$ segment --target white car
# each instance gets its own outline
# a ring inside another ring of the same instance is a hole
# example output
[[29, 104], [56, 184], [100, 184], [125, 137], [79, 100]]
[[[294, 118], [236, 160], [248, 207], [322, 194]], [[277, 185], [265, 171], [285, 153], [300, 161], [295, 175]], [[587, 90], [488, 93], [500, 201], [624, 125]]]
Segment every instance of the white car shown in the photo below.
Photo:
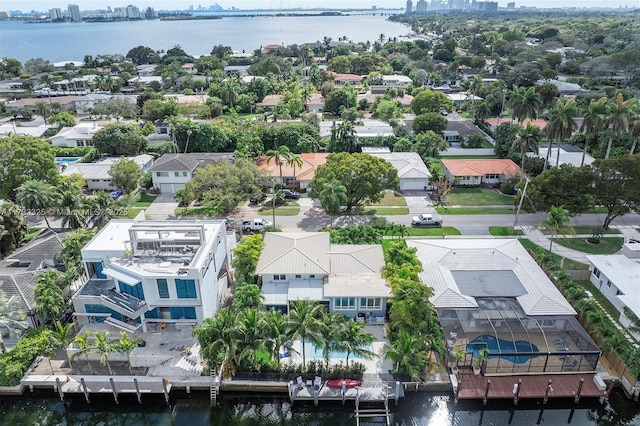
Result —
[[412, 217], [412, 221], [411, 225], [415, 227], [424, 226], [434, 226], [441, 227], [444, 219], [440, 216], [431, 214], [420, 214], [420, 215]]

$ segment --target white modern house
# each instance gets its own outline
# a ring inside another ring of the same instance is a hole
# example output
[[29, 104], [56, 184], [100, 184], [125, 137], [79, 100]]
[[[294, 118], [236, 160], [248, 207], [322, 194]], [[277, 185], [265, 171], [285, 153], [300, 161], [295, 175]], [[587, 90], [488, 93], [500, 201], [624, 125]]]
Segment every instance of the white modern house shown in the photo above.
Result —
[[265, 233], [265, 244], [257, 265], [256, 274], [261, 280], [265, 306], [288, 313], [290, 303], [300, 300], [316, 301], [326, 306], [328, 311], [337, 312], [349, 317], [372, 323], [384, 323], [387, 301], [391, 295], [391, 291], [381, 273], [385, 265], [381, 245], [339, 245], [330, 243], [330, 235], [326, 232], [308, 232], [290, 233]]
[[229, 283], [232, 279], [231, 262], [231, 251], [236, 245], [235, 233], [227, 231], [226, 221], [179, 221], [111, 220], [81, 251], [88, 279], [72, 298], [76, 318], [80, 323], [103, 322], [127, 331], [134, 331], [141, 327], [143, 331], [167, 324], [201, 324], [204, 319], [214, 316], [227, 294]]
[[489, 356], [483, 365], [484, 372], [503, 375], [518, 374], [566, 373], [579, 371], [594, 372], [601, 351], [576, 319], [576, 312], [517, 239], [442, 239], [438, 240], [407, 240], [407, 246], [415, 249], [423, 268], [418, 277], [423, 284], [434, 289], [430, 299], [436, 310], [447, 339], [450, 352], [460, 348], [464, 356], [458, 365], [470, 367], [482, 348], [487, 348]]
[[[640, 241], [632, 240], [624, 244], [619, 254], [609, 255], [587, 255], [590, 265], [591, 276], [590, 280], [599, 290], [620, 312], [619, 320], [623, 326], [629, 326], [630, 322], [624, 312], [625, 307], [640, 318]], [[640, 338], [637, 332], [634, 337]]]
[[157, 159], [153, 165], [149, 170], [152, 174], [153, 183], [155, 187], [159, 188], [162, 193], [174, 193], [179, 190], [184, 189], [187, 182], [191, 180], [195, 175], [197, 168], [217, 163], [220, 161], [233, 161], [233, 153], [168, 153]]
[[362, 151], [374, 156], [387, 161], [398, 171], [399, 187], [400, 191], [414, 190], [418, 190], [422, 191], [429, 187], [431, 175], [428, 169], [419, 154], [412, 152], [388, 152], [381, 152], [377, 151], [369, 152], [364, 147]]
[[82, 176], [86, 181], [88, 190], [112, 190], [117, 189], [112, 185], [109, 171], [114, 164], [124, 159], [132, 160], [145, 172], [153, 165], [153, 156], [146, 154], [142, 154], [132, 157], [106, 157], [94, 163], [73, 163], [67, 166], [61, 173], [62, 176], [69, 176], [75, 174]]
[[84, 122], [72, 127], [63, 127], [57, 134], [50, 138], [51, 144], [56, 147], [82, 147], [93, 146], [92, 138], [96, 132], [102, 128], [102, 126], [95, 122]]

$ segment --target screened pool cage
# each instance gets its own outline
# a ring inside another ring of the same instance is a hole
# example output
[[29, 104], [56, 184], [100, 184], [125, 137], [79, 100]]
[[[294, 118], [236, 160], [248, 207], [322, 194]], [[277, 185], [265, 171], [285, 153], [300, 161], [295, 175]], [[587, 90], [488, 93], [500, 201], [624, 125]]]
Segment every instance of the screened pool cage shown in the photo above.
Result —
[[504, 374], [594, 371], [601, 352], [595, 343], [573, 316], [557, 316], [531, 317], [526, 315], [515, 298], [477, 298], [478, 308], [467, 309], [459, 308], [453, 309], [439, 308], [438, 314], [445, 333], [451, 362], [463, 367], [480, 366], [484, 374]]

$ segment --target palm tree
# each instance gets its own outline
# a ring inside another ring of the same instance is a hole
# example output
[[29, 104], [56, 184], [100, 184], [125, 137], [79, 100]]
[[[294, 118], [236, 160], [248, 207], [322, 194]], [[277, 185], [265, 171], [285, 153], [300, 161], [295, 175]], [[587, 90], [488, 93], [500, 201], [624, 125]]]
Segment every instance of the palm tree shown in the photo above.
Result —
[[66, 307], [66, 303], [59, 283], [64, 282], [64, 275], [59, 272], [54, 270], [54, 271], [42, 273], [38, 277], [34, 291], [35, 301], [36, 302], [35, 311], [44, 317], [54, 321], [58, 319]]
[[47, 117], [52, 114], [51, 113], [52, 111], [51, 106], [49, 103], [42, 101], [37, 101], [34, 106], [39, 115], [43, 117], [44, 123], [46, 126], [47, 122]]
[[467, 91], [469, 93], [473, 96], [472, 99], [472, 105], [474, 105], [475, 99], [475, 98], [478, 94], [482, 88], [484, 83], [483, 82], [481, 77], [479, 76], [475, 76], [477, 77], [473, 77], [469, 82], [469, 85]]
[[323, 357], [327, 368], [329, 368], [331, 350], [336, 348], [347, 324], [346, 319], [342, 314], [335, 312], [323, 312], [320, 322], [324, 330], [323, 333], [323, 338], [321, 342], [316, 342], [322, 347]]
[[54, 204], [54, 196], [55, 190], [53, 186], [43, 181], [31, 179], [26, 181], [16, 189], [16, 199], [21, 206], [28, 210], [42, 215], [49, 229], [51, 228], [47, 218], [46, 211], [48, 209]]
[[540, 223], [540, 227], [544, 228], [551, 231], [550, 245], [549, 252], [553, 251], [552, 250], [553, 238], [561, 232], [564, 236], [567, 231], [570, 232], [572, 228], [570, 226], [571, 221], [569, 213], [563, 206], [552, 206], [549, 211], [547, 218]]
[[237, 285], [234, 292], [234, 296], [232, 304], [233, 309], [238, 312], [245, 309], [249, 309], [262, 308], [264, 297], [262, 291], [258, 285], [242, 282]]
[[91, 212], [86, 221], [87, 225], [91, 225], [95, 228], [99, 229], [105, 226], [109, 221], [115, 217], [115, 213], [117, 210], [115, 209], [116, 203], [110, 195], [110, 194], [105, 191], [98, 191], [93, 197], [89, 198], [89, 211]]
[[596, 308], [588, 311], [584, 314], [584, 324], [587, 329], [591, 326], [594, 326], [598, 324], [602, 323], [606, 321], [606, 317], [604, 312], [600, 308]]
[[54, 371], [51, 360], [56, 354], [59, 347], [57, 341], [51, 336], [51, 332], [52, 331], [48, 330], [40, 334], [38, 340], [38, 347], [41, 355], [47, 357], [48, 363], [50, 367], [51, 374], [53, 375]]
[[579, 130], [584, 132], [586, 136], [585, 146], [584, 146], [581, 164], [581, 168], [584, 164], [585, 158], [588, 145], [591, 138], [601, 133], [605, 126], [605, 116], [607, 108], [607, 99], [604, 97], [596, 100], [592, 100], [583, 115], [583, 120]]
[[626, 101], [625, 102], [622, 93], [618, 93], [616, 100], [609, 104], [606, 120], [605, 119], [606, 125], [610, 132], [609, 139], [605, 156], [605, 159], [609, 158], [614, 137], [621, 133], [628, 131], [629, 125], [629, 118], [633, 106], [636, 101], [632, 98]]
[[282, 145], [273, 150], [269, 150], [265, 153], [267, 161], [267, 165], [270, 163], [271, 159], [274, 159], [274, 163], [279, 167], [280, 175], [280, 183], [284, 185], [283, 178], [282, 169], [282, 165], [286, 163], [293, 154], [290, 150], [286, 145]]
[[617, 354], [621, 356], [625, 353], [629, 345], [627, 338], [621, 333], [615, 330], [613, 333], [605, 337], [600, 345], [600, 349], [605, 353]]
[[630, 154], [633, 155], [635, 151], [635, 149], [637, 145], [638, 138], [640, 138], [640, 115], [636, 114], [634, 114], [633, 118], [633, 122], [631, 126], [630, 133], [630, 135], [633, 141], [632, 144], [630, 151]]
[[28, 328], [27, 322], [25, 320], [26, 316], [22, 308], [22, 303], [18, 297], [12, 295], [8, 300], [3, 290], [0, 290], [0, 353], [6, 353], [6, 347], [2, 336], [6, 330], [11, 338], [18, 338], [22, 331]]
[[525, 174], [525, 160], [527, 151], [532, 151], [538, 155], [539, 143], [542, 137], [542, 132], [529, 121], [526, 126], [527, 127], [520, 128], [516, 138], [513, 143], [512, 149], [520, 151], [521, 155], [521, 166], [523, 177]]
[[92, 344], [90, 340], [90, 333], [86, 331], [82, 335], [76, 336], [73, 341], [76, 345], [78, 351], [71, 357], [74, 359], [79, 356], [84, 356], [88, 364], [90, 371], [92, 375], [94, 374], [93, 369], [89, 360], [89, 356], [92, 352]]
[[358, 144], [357, 139], [354, 123], [349, 120], [343, 120], [336, 128], [336, 134], [335, 132], [336, 139], [340, 144], [340, 151], [347, 152], [354, 152]]
[[91, 351], [99, 356], [100, 363], [107, 366], [109, 373], [109, 375], [113, 375], [113, 373], [108, 360], [108, 355], [114, 350], [115, 346], [112, 342], [109, 341], [109, 334], [108, 330], [103, 332], [97, 332], [93, 334], [95, 341], [91, 347]]
[[74, 329], [74, 324], [72, 323], [62, 324], [59, 320], [54, 322], [55, 330], [51, 332], [51, 338], [55, 341], [58, 348], [62, 348], [67, 358], [68, 363], [71, 370], [73, 369], [71, 359], [68, 355], [67, 351], [67, 347], [74, 339], [73, 333]]
[[292, 339], [290, 325], [287, 317], [280, 312], [272, 309], [262, 317], [262, 328], [266, 342], [267, 349], [269, 349], [273, 360], [274, 358], [279, 365], [280, 363], [280, 347], [284, 346], [284, 344]]
[[337, 349], [342, 350], [346, 352], [346, 366], [348, 369], [349, 363], [349, 358], [352, 353], [366, 359], [373, 359], [376, 355], [376, 353], [368, 349], [367, 349], [375, 340], [374, 336], [364, 331], [364, 324], [356, 321], [350, 321], [342, 328], [338, 334], [338, 340], [335, 345]]
[[130, 357], [131, 352], [135, 349], [142, 343], [142, 339], [130, 339], [128, 334], [124, 331], [120, 333], [120, 337], [121, 336], [119, 341], [115, 343], [114, 347], [116, 351], [121, 353], [125, 353], [127, 358], [128, 366], [130, 374], [133, 375], [131, 364]]
[[221, 365], [229, 371], [237, 364], [238, 338], [238, 327], [237, 316], [230, 308], [224, 308], [219, 310], [214, 318], [206, 318], [203, 322], [202, 326], [197, 327], [192, 334], [197, 337], [202, 349], [201, 353], [205, 356], [209, 363], [210, 369], [215, 369]]
[[61, 219], [61, 227], [64, 228], [76, 229], [84, 227], [86, 221], [85, 214], [85, 203], [83, 198], [78, 190], [72, 188], [68, 188], [61, 191], [58, 195], [57, 207], [59, 211], [55, 218]]
[[335, 179], [331, 181], [324, 183], [320, 195], [321, 204], [326, 213], [330, 215], [336, 215], [339, 213], [341, 206], [345, 204], [348, 200], [346, 187], [338, 180]]
[[306, 365], [305, 343], [307, 339], [311, 340], [320, 341], [322, 337], [322, 327], [318, 319], [323, 309], [323, 305], [307, 300], [299, 300], [291, 304], [291, 309], [289, 313], [289, 317], [293, 333], [292, 338], [300, 338], [301, 342], [303, 362], [303, 366]]
[[625, 316], [626, 316], [630, 323], [630, 324], [631, 325], [627, 326], [627, 330], [632, 333], [640, 333], [640, 319], [632, 310], [625, 306], [623, 308], [623, 312]]
[[6, 201], [2, 205], [2, 215], [0, 215], [0, 231], [3, 235], [5, 234], [10, 236], [12, 244], [16, 247], [22, 242], [27, 231], [27, 221], [24, 216], [21, 208], [16, 204]]
[[296, 176], [296, 166], [298, 167], [302, 167], [304, 163], [300, 155], [293, 153], [292, 153], [284, 160], [286, 160], [286, 164], [289, 166], [293, 166], [293, 177], [295, 183], [297, 181]]
[[394, 342], [390, 345], [385, 345], [384, 350], [385, 356], [394, 363], [394, 371], [399, 374], [408, 375], [412, 381], [420, 381], [426, 364], [425, 361], [429, 355], [424, 344], [417, 337], [402, 329]]
[[521, 126], [527, 117], [533, 119], [537, 118], [538, 111], [542, 105], [542, 101], [538, 92], [536, 92], [534, 87], [522, 87], [514, 86], [514, 87], [509, 96], [509, 104], [513, 111], [512, 114], [512, 120], [517, 118]]
[[557, 150], [556, 168], [559, 164], [560, 146], [561, 142], [570, 137], [573, 132], [577, 127], [575, 117], [577, 112], [574, 98], [566, 100], [559, 100], [553, 109], [549, 110], [546, 114], [547, 124], [546, 128], [549, 144], [545, 160], [544, 171], [548, 167], [552, 141], [556, 140]]

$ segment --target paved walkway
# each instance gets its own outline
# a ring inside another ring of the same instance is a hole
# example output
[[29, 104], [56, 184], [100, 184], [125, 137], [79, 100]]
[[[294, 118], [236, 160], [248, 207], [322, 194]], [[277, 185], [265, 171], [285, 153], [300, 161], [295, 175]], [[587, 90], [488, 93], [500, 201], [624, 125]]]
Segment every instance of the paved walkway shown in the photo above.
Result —
[[150, 206], [146, 208], [145, 215], [149, 216], [153, 220], [166, 220], [170, 218], [174, 217], [175, 211], [179, 204], [174, 198], [174, 194], [159, 194]]

